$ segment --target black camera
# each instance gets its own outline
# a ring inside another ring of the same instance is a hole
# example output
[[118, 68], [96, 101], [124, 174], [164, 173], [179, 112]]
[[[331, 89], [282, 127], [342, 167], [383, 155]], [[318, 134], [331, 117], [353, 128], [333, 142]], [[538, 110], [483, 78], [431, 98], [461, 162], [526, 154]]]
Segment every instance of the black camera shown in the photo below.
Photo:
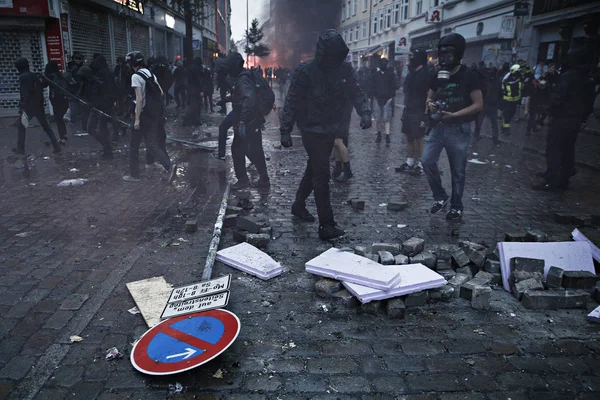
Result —
[[441, 121], [443, 117], [443, 115], [442, 111], [444, 111], [448, 109], [449, 105], [447, 102], [441, 101], [434, 101], [433, 103], [437, 109], [434, 113], [430, 115], [430, 119], [437, 121]]

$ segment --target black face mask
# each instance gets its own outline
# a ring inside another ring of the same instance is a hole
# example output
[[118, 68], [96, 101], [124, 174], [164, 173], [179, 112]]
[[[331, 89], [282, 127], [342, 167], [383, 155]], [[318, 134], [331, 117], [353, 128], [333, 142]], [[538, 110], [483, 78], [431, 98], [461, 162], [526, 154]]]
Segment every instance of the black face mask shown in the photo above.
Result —
[[449, 71], [458, 66], [460, 62], [457, 58], [455, 53], [455, 49], [451, 46], [445, 46], [440, 49], [439, 58], [439, 63], [441, 68]]
[[388, 66], [388, 62], [386, 61], [381, 61], [379, 66], [380, 70], [385, 71], [386, 71]]

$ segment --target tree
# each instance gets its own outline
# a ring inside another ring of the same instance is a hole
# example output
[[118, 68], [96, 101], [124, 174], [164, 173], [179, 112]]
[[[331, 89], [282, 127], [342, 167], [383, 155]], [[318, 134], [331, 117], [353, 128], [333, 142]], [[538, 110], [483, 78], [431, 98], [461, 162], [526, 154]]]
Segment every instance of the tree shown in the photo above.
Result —
[[254, 19], [251, 23], [250, 29], [246, 31], [245, 37], [247, 41], [245, 52], [248, 56], [253, 56], [261, 58], [267, 57], [271, 51], [270, 47], [266, 44], [260, 43], [264, 36], [262, 29], [259, 27], [259, 23], [258, 19]]
[[193, 25], [195, 20], [202, 25], [211, 15], [207, 15], [207, 4], [214, 3], [209, 0], [173, 0], [173, 7], [177, 8], [180, 12], [183, 10], [184, 17], [186, 28], [186, 35], [184, 41], [184, 63], [187, 67], [191, 62], [193, 58]]

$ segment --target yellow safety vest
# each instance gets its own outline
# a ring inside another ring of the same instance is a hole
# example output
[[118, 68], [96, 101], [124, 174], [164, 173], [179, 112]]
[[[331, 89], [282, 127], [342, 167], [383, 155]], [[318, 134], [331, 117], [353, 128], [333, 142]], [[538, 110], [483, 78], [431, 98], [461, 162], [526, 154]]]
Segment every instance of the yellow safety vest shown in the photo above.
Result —
[[503, 90], [503, 100], [510, 102], [519, 102], [522, 97], [522, 93], [523, 83], [524, 82], [520, 81], [510, 83], [508, 82], [503, 82], [502, 86]]

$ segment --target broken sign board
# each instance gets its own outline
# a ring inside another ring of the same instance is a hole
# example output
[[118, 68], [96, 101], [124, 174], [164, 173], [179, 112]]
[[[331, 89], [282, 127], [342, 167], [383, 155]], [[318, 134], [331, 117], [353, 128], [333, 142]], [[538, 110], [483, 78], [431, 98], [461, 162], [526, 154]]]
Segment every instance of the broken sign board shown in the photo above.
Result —
[[210, 295], [229, 290], [231, 282], [231, 274], [219, 278], [207, 281], [200, 282], [190, 285], [173, 289], [170, 297], [168, 303], [180, 302], [190, 300], [196, 298]]
[[174, 317], [208, 310], [217, 309], [225, 307], [228, 303], [230, 291], [220, 293], [193, 299], [181, 302], [171, 303], [167, 303], [161, 316], [162, 319], [170, 318]]
[[165, 304], [169, 298], [172, 291], [172, 286], [161, 276], [128, 283], [126, 285], [130, 293], [149, 328], [151, 328], [161, 322], [160, 316]]

